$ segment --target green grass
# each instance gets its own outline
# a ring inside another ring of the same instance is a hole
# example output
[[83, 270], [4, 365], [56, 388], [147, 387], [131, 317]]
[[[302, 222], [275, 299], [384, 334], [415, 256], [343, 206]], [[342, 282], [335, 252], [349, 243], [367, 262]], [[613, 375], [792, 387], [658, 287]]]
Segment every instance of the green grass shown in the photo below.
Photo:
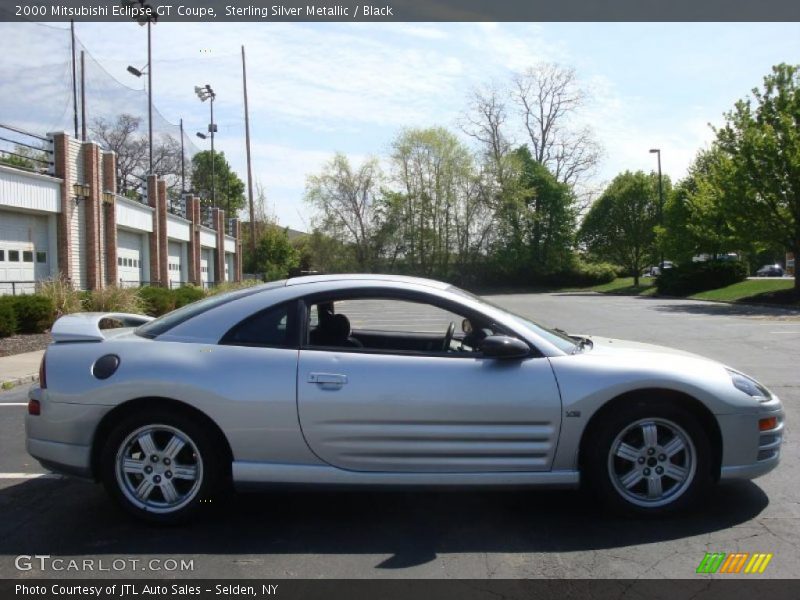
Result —
[[722, 288], [703, 292], [690, 296], [692, 299], [731, 302], [756, 302], [786, 304], [798, 304], [791, 296], [791, 292], [794, 282], [790, 279], [780, 280], [766, 279], [751, 279]]
[[609, 283], [596, 286], [590, 288], [588, 290], [606, 294], [621, 295], [651, 295], [655, 293], [656, 289], [654, 285], [655, 278], [639, 278], [639, 286], [634, 286], [634, 281], [632, 277], [626, 278], [619, 278]]

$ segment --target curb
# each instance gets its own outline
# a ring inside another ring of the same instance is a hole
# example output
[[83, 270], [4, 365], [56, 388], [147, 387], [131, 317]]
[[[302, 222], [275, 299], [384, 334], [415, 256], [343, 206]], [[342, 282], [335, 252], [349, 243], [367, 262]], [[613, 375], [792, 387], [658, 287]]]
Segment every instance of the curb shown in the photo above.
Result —
[[38, 382], [38, 374], [33, 374], [4, 380], [0, 383], [0, 391], [8, 391], [16, 387], [29, 383]]

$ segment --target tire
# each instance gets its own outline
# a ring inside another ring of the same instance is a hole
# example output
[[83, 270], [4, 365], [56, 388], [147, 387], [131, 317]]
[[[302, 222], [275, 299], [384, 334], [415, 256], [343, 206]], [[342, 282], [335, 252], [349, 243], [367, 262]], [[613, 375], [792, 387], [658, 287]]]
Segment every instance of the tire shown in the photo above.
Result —
[[212, 432], [192, 417], [173, 410], [159, 409], [128, 416], [115, 425], [104, 444], [100, 458], [100, 476], [110, 496], [124, 509], [138, 518], [157, 523], [179, 523], [188, 520], [204, 507], [209, 507], [223, 487], [226, 469], [221, 457], [225, 455]]
[[588, 435], [583, 452], [582, 474], [590, 490], [608, 507], [616, 512], [646, 515], [659, 515], [686, 510], [691, 507], [709, 490], [715, 479], [713, 475], [713, 457], [711, 444], [698, 418], [691, 412], [682, 407], [666, 401], [631, 400], [630, 404], [606, 413]]

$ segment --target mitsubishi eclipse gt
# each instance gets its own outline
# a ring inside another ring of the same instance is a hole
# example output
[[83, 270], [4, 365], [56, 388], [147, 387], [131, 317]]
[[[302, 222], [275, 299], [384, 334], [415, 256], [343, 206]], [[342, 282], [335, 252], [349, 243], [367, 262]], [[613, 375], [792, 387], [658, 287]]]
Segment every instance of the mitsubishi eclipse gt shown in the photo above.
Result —
[[163, 522], [186, 520], [205, 502], [241, 488], [263, 485], [288, 485], [474, 488], [585, 486], [612, 509], [654, 515], [688, 508], [719, 479], [756, 478], [778, 466], [785, 417], [780, 400], [753, 378], [709, 359], [664, 347], [548, 329], [447, 284], [424, 279], [384, 275], [331, 275], [293, 278], [210, 297], [157, 318], [119, 313], [82, 313], [61, 317], [52, 328], [53, 340], [42, 361], [39, 385], [31, 389], [26, 426], [28, 452], [50, 470], [101, 481], [115, 501], [140, 518]]

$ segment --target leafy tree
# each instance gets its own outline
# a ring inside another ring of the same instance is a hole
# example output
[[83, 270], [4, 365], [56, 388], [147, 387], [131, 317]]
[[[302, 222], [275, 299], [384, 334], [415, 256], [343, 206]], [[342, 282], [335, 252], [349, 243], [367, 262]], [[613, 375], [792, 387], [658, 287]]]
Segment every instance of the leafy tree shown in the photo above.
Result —
[[647, 261], [655, 255], [655, 228], [658, 222], [658, 175], [626, 171], [615, 178], [588, 212], [579, 232], [579, 238], [590, 252], [603, 259], [609, 260], [626, 268], [634, 278], [634, 285], [638, 286], [640, 273]]
[[305, 199], [317, 212], [315, 224], [320, 233], [343, 244], [352, 244], [357, 269], [363, 272], [371, 271], [380, 252], [376, 235], [380, 224], [378, 218], [378, 199], [383, 178], [377, 159], [369, 159], [355, 169], [344, 154], [337, 153], [319, 175], [312, 175], [307, 178]]
[[233, 217], [245, 206], [244, 183], [232, 169], [227, 161], [223, 152], [215, 151], [213, 157], [213, 179], [212, 175], [212, 155], [210, 151], [200, 151], [192, 159], [192, 188], [200, 195], [202, 205], [224, 209], [227, 217]]
[[245, 271], [260, 274], [268, 281], [282, 279], [288, 277], [291, 271], [297, 268], [300, 263], [300, 255], [289, 241], [287, 231], [275, 225], [271, 225], [264, 228], [256, 244], [255, 255], [246, 257]]
[[[724, 182], [726, 204], [736, 221], [738, 231], [749, 240], [779, 246], [794, 253], [796, 264], [800, 256], [800, 65], [778, 64], [764, 79], [762, 89], [752, 89], [752, 98], [738, 101], [733, 110], [725, 115], [726, 125], [716, 131], [718, 147], [731, 161], [730, 173]], [[800, 298], [800, 269], [795, 268], [794, 294]]]

